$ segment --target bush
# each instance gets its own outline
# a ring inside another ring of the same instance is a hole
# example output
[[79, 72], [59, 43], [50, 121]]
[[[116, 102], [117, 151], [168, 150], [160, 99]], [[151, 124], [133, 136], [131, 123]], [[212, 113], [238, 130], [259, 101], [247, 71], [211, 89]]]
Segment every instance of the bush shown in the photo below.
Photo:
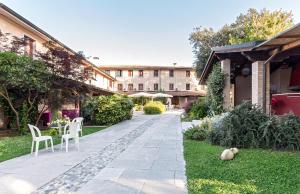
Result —
[[207, 139], [208, 131], [209, 130], [207, 130], [201, 126], [195, 126], [194, 124], [194, 126], [188, 129], [184, 132], [184, 135], [185, 139], [196, 140], [203, 141]]
[[165, 112], [166, 108], [165, 109], [165, 105], [164, 105], [159, 101], [151, 101], [147, 103], [144, 107], [144, 113], [147, 114], [160, 114], [164, 112]]
[[200, 98], [199, 97], [198, 101], [194, 102], [189, 112], [188, 111], [188, 116], [193, 119], [201, 119], [207, 116], [207, 107], [205, 102], [204, 99]]
[[261, 129], [262, 136], [260, 140], [261, 146], [263, 147], [275, 149], [300, 150], [300, 118], [297, 116], [290, 114], [289, 114], [282, 117], [274, 116], [270, 118], [268, 122], [266, 122], [260, 126], [260, 131]]
[[300, 150], [300, 118], [294, 115], [286, 115], [281, 117], [275, 116], [269, 117], [265, 114], [262, 111], [259, 107], [252, 105], [249, 101], [235, 107], [231, 112], [215, 117], [211, 121], [211, 131], [208, 138], [211, 143], [223, 146], [231, 147], [254, 148], [260, 147], [261, 148], [283, 149], [294, 150]]
[[55, 128], [51, 128], [49, 132], [49, 135], [52, 136], [57, 136], [58, 134], [58, 130]]
[[135, 104], [134, 108], [136, 112], [137, 111], [142, 111], [143, 110], [143, 106], [138, 104]]
[[222, 121], [221, 126], [215, 128], [218, 132], [218, 136], [220, 139], [219, 145], [224, 146], [234, 147], [234, 146], [247, 148], [252, 147], [259, 147], [260, 143], [259, 140], [262, 135], [260, 128], [262, 124], [268, 121], [268, 118], [266, 114], [264, 114], [260, 108], [256, 106], [251, 104], [251, 102], [246, 102], [242, 104], [235, 107]]
[[109, 125], [117, 123], [124, 120], [131, 119], [132, 115], [132, 113], [133, 103], [131, 99], [125, 96], [117, 95], [114, 95], [110, 96], [101, 96], [90, 99], [90, 101], [85, 103], [85, 106], [89, 107], [92, 121], [94, 124], [103, 125]]

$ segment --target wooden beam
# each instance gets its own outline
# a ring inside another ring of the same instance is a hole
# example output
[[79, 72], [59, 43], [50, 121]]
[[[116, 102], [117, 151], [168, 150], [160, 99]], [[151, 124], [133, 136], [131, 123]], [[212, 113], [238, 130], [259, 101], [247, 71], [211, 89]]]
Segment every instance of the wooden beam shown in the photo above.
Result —
[[267, 60], [270, 56], [268, 52], [269, 51], [244, 51], [246, 52], [242, 52], [240, 53], [250, 61], [252, 62], [257, 61], [263, 61]]
[[291, 43], [287, 44], [283, 46], [282, 47], [281, 52], [294, 48], [298, 46], [300, 46], [300, 40], [298, 40]]
[[294, 34], [296, 35], [284, 35], [276, 38], [281, 38], [279, 39], [286, 38], [300, 38], [300, 35], [298, 34]]

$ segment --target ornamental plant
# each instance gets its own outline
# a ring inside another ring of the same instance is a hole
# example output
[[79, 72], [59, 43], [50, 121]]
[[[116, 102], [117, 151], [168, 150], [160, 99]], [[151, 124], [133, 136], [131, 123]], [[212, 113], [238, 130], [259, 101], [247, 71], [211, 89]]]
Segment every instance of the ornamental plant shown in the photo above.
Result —
[[221, 114], [224, 110], [223, 109], [223, 90], [225, 82], [225, 80], [227, 75], [222, 72], [219, 64], [215, 64], [217, 65], [214, 65], [213, 69], [209, 76], [207, 80], [207, 87], [206, 102], [208, 110], [208, 115], [212, 116], [215, 115]]
[[282, 150], [300, 150], [300, 117], [291, 114], [280, 116], [268, 116], [263, 112], [261, 108], [248, 102], [244, 102], [243, 104], [237, 106], [231, 111], [216, 117], [211, 118], [211, 131], [209, 134], [209, 141], [213, 144], [229, 147], [252, 148], [262, 148]]
[[104, 96], [94, 97], [88, 100], [85, 104], [85, 106], [89, 108], [90, 111], [89, 111], [92, 116], [85, 115], [84, 117], [86, 117], [90, 118], [92, 123], [100, 125], [111, 125], [120, 122], [124, 120], [127, 120], [132, 118], [132, 110], [134, 105], [131, 99], [128, 97], [121, 95], [114, 95], [110, 96]]
[[166, 111], [165, 105], [162, 102], [158, 101], [151, 101], [149, 102], [145, 105], [143, 109], [144, 109], [144, 113], [147, 114], [160, 114]]

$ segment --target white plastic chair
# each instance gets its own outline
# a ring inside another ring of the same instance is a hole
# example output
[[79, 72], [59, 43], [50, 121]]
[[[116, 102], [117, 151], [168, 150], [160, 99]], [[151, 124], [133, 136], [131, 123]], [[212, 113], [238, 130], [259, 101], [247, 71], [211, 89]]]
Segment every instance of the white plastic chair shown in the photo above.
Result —
[[68, 148], [69, 142], [70, 139], [74, 139], [75, 141], [76, 146], [79, 151], [79, 134], [78, 132], [80, 127], [80, 123], [78, 122], [73, 122], [65, 125], [64, 130], [64, 134], [62, 135], [61, 142], [61, 151], [63, 146], [63, 144], [65, 140], [66, 148], [66, 152], [68, 152]]
[[45, 144], [47, 150], [48, 148], [48, 142], [46, 141], [50, 140], [51, 144], [52, 153], [53, 151], [54, 153], [53, 145], [53, 141], [51, 136], [42, 136], [40, 130], [35, 126], [28, 124], [30, 131], [32, 135], [32, 140], [31, 155], [33, 152], [34, 146], [34, 142], [36, 142], [35, 155], [36, 157], [38, 154], [39, 146], [39, 142], [44, 141], [45, 141]]
[[83, 121], [85, 119], [82, 117], [77, 117], [73, 119], [72, 122], [79, 122], [80, 124], [79, 133], [80, 131], [80, 136], [82, 136]]

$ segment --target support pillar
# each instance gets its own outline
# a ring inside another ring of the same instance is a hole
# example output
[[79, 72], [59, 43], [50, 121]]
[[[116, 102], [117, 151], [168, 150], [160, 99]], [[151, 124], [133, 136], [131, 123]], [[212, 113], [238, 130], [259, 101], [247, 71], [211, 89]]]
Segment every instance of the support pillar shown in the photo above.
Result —
[[225, 79], [225, 82], [223, 92], [223, 107], [226, 111], [227, 110], [231, 108], [231, 101], [230, 97], [231, 89], [230, 77], [231, 71], [231, 63], [230, 59], [226, 59], [221, 61], [221, 69], [223, 73], [227, 75]]
[[[270, 84], [264, 85], [264, 82], [268, 83], [271, 81], [267, 81], [267, 76], [266, 78], [265, 73], [268, 74], [270, 73], [267, 72], [269, 68], [265, 68], [265, 71], [264, 68], [264, 61], [257, 61], [253, 63], [252, 64], [252, 104], [255, 104], [262, 107], [264, 106], [264, 95], [266, 95], [266, 105], [267, 103], [268, 95], [266, 94], [269, 94], [269, 87], [265, 87]], [[268, 66], [267, 64], [266, 67]], [[265, 90], [266, 92], [263, 91]]]
[[265, 91], [266, 97], [266, 105], [265, 103], [266, 107], [266, 114], [270, 115], [271, 113], [271, 100], [270, 85], [270, 63], [267, 63], [265, 68], [266, 68], [266, 93]]

